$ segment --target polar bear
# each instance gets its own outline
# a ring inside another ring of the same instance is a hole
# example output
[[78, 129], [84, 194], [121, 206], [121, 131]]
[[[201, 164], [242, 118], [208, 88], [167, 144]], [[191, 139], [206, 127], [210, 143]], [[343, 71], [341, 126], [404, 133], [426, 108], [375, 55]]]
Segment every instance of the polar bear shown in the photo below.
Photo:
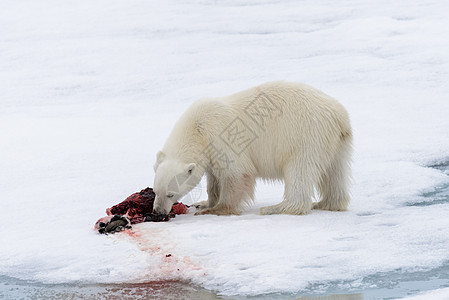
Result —
[[[168, 213], [174, 203], [196, 186], [205, 173], [207, 177], [208, 200], [198, 204], [198, 214], [208, 214], [223, 215], [240, 214], [245, 207], [251, 204], [254, 198], [254, 190], [257, 178], [270, 181], [283, 180], [285, 185], [283, 201], [278, 204], [261, 208], [260, 214], [308, 214], [312, 208], [336, 211], [346, 210], [349, 202], [350, 167], [352, 148], [352, 131], [348, 114], [344, 107], [334, 99], [322, 92], [305, 84], [280, 81], [267, 83], [225, 97], [204, 99], [194, 102], [180, 118], [175, 125], [162, 150], [158, 152], [155, 166], [154, 190], [156, 195], [154, 206], [157, 213]], [[317, 189], [321, 200], [313, 205], [314, 189]]]

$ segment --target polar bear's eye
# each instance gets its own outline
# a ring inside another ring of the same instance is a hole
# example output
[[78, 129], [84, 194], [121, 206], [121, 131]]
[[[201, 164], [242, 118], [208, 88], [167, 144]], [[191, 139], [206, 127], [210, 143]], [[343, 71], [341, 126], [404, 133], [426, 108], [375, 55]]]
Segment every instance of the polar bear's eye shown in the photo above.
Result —
[[165, 197], [170, 198], [171, 198], [175, 195], [173, 194], [169, 194]]

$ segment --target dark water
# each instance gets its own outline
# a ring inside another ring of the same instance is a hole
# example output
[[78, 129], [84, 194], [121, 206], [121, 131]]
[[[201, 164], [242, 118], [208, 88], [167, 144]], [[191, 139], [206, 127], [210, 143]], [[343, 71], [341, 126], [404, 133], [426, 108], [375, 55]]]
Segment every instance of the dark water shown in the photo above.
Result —
[[[325, 282], [311, 285], [300, 294], [273, 294], [250, 297], [222, 297], [211, 291], [182, 282], [156, 282], [137, 284], [45, 284], [20, 280], [0, 275], [0, 299], [169, 299], [250, 299], [279, 299], [354, 300], [388, 299], [399, 298], [419, 293], [419, 292], [449, 287], [449, 261], [439, 267], [430, 270], [415, 272], [408, 272], [397, 270], [390, 272], [373, 274], [364, 278], [358, 283], [358, 287], [354, 287], [352, 282]], [[432, 192], [425, 193], [415, 202], [407, 203], [406, 206], [417, 206], [444, 205], [449, 204], [449, 184], [436, 187]], [[444, 173], [449, 176], [449, 160], [444, 162], [430, 166]]]
[[352, 287], [352, 282], [346, 282], [342, 281], [317, 284], [309, 287], [310, 294], [317, 290], [324, 290], [324, 294], [357, 293], [362, 294], [364, 300], [384, 299], [383, 300], [400, 298], [417, 294], [426, 291], [449, 287], [449, 261], [439, 267], [427, 271], [413, 272], [405, 272], [401, 270], [397, 270], [389, 272], [373, 274], [362, 279], [359, 285], [362, 288]]
[[362, 294], [352, 294], [303, 297], [291, 295], [274, 294], [270, 295], [250, 297], [222, 297], [210, 291], [181, 282], [155, 282], [139, 284], [110, 284], [106, 285], [98, 284], [55, 284], [51, 285], [19, 280], [8, 277], [0, 276], [0, 299], [70, 299], [158, 299], [176, 300], [189, 299], [207, 300], [218, 299], [299, 299], [305, 300], [310, 299], [335, 300], [359, 300], [364, 299]]
[[[439, 204], [449, 204], [449, 184], [443, 184], [443, 185], [435, 187], [434, 190], [423, 194], [422, 200], [411, 203], [408, 203], [408, 206], [427, 206]], [[449, 176], [449, 161], [445, 161], [428, 167], [436, 169]]]
[[344, 294], [336, 295], [301, 297], [302, 296], [275, 294], [262, 296], [248, 297], [222, 297], [210, 291], [181, 282], [156, 282], [141, 284], [122, 284], [110, 285], [94, 284], [90, 285], [82, 284], [63, 284], [49, 285], [19, 280], [7, 277], [0, 277], [0, 299], [88, 299], [164, 299], [171, 300], [194, 299], [202, 300], [223, 299], [301, 299], [306, 300], [310, 299], [331, 300], [360, 300], [364, 299], [362, 294]]
[[19, 280], [8, 277], [0, 277], [0, 299], [99, 299], [169, 299], [220, 299], [217, 295], [204, 289], [180, 282], [156, 282], [137, 284], [45, 284]]

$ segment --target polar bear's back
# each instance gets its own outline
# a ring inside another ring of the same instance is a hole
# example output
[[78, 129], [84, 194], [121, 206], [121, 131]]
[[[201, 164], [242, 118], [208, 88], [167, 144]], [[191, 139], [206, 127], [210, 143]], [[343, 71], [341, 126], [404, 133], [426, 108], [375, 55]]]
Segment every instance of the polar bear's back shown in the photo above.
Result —
[[[351, 137], [351, 129], [347, 112], [336, 100], [316, 89], [305, 84], [285, 82], [272, 82], [248, 89], [226, 97], [196, 100], [183, 115], [175, 126], [164, 148], [164, 152], [170, 153], [175, 148], [177, 152], [175, 156], [184, 156], [186, 160], [192, 159], [192, 153], [202, 153], [206, 147], [211, 154], [215, 150], [226, 154], [229, 160], [237, 161], [242, 164], [244, 169], [256, 176], [268, 179], [282, 178], [283, 166], [294, 157], [302, 156], [314, 157], [313, 161], [317, 161], [326, 164], [337, 151], [343, 137]], [[212, 161], [218, 157], [211, 157]]]
[[[246, 133], [245, 138], [240, 138], [241, 144], [226, 143], [237, 148], [237, 154], [246, 156], [254, 164], [259, 176], [269, 179], [282, 178], [282, 167], [293, 157], [300, 155], [309, 156], [315, 156], [315, 161], [320, 161], [324, 164], [331, 160], [338, 150], [343, 137], [351, 138], [351, 128], [348, 115], [344, 107], [333, 98], [318, 90], [305, 84], [279, 81], [267, 83], [224, 98], [223, 101], [232, 107], [234, 117], [228, 126], [230, 134], [239, 132]], [[226, 129], [222, 128], [222, 133], [226, 133]]]

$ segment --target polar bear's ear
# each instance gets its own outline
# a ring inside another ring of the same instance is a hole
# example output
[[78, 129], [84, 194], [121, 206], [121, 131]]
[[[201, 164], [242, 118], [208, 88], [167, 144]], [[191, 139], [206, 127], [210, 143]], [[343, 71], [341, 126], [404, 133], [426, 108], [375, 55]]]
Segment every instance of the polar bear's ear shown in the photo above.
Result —
[[162, 162], [163, 161], [165, 157], [165, 153], [161, 152], [163, 151], [158, 151], [157, 156], [157, 162], [158, 164]]
[[165, 156], [165, 155], [162, 151], [158, 151], [157, 156], [156, 162], [153, 167], [154, 169], [155, 172], [161, 162], [164, 160]]
[[194, 163], [190, 163], [185, 165], [185, 169], [186, 173], [191, 174], [192, 174], [193, 171], [196, 166], [196, 164]]

